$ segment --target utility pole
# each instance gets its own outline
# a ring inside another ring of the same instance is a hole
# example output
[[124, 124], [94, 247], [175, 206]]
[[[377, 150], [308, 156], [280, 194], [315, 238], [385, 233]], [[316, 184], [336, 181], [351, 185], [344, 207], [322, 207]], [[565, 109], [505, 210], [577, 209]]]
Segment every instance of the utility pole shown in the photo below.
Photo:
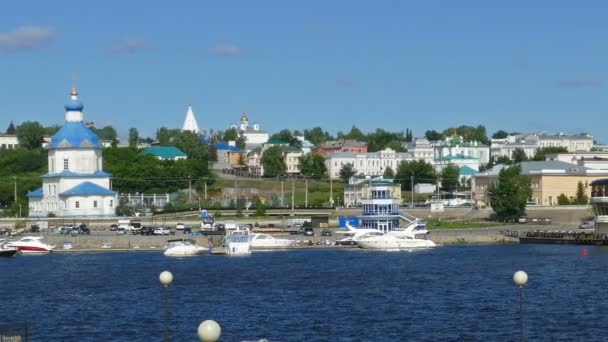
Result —
[[333, 206], [333, 178], [330, 177], [330, 197], [329, 201], [331, 206]]
[[192, 201], [192, 181], [190, 176], [188, 176], [189, 186], [189, 203], [193, 202]]
[[414, 208], [414, 176], [412, 172], [410, 179], [411, 181], [411, 208]]
[[295, 199], [295, 180], [292, 180], [292, 185], [291, 202], [291, 207], [292, 215], [294, 211]]
[[305, 207], [308, 208], [308, 181], [309, 180], [305, 179]]
[[18, 201], [17, 194], [17, 177], [15, 176], [13, 176], [14, 182], [14, 204], [16, 205]]
[[204, 182], [204, 200], [207, 201], [207, 180], [205, 177]]
[[281, 180], [281, 207], [284, 207], [284, 182], [285, 181]]
[[235, 207], [239, 206], [237, 205], [238, 199], [238, 187], [236, 179], [234, 182], [234, 199]]

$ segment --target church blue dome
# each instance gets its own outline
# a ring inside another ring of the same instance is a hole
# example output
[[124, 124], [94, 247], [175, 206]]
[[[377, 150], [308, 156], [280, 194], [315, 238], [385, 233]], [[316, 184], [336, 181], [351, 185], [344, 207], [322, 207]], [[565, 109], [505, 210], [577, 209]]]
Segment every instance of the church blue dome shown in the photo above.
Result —
[[66, 122], [62, 128], [51, 138], [50, 148], [102, 148], [98, 136], [94, 133], [82, 122]]
[[66, 111], [82, 111], [84, 107], [82, 103], [83, 102], [81, 102], [77, 100], [70, 100], [65, 106]]

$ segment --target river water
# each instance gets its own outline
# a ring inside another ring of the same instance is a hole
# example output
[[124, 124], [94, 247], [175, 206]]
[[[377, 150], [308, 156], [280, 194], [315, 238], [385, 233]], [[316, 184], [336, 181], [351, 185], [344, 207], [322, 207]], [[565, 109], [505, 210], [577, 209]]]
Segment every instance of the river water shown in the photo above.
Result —
[[502, 341], [519, 340], [519, 292], [512, 280], [513, 273], [521, 268], [529, 273], [529, 281], [524, 291], [524, 334], [529, 341], [606, 341], [607, 296], [603, 292], [607, 284], [608, 248], [590, 247], [586, 256], [581, 246], [517, 245], [461, 245], [411, 252], [391, 252], [356, 250], [301, 250], [258, 252], [245, 257], [207, 256], [177, 259], [165, 257], [159, 252], [53, 254], [0, 260], [0, 323], [22, 320], [30, 321], [32, 341], [161, 341], [163, 334], [162, 290], [157, 277], [162, 270], [171, 270], [175, 283], [168, 289], [170, 337], [172, 341], [197, 341], [196, 328], [203, 319], [215, 319], [223, 328], [222, 341], [256, 341], [262, 339], [273, 341]]

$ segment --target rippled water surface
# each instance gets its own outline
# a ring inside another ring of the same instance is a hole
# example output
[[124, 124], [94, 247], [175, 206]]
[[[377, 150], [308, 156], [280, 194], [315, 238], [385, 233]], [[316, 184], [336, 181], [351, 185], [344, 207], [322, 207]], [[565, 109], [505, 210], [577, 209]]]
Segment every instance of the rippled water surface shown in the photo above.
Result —
[[504, 341], [519, 340], [518, 291], [512, 281], [512, 274], [521, 268], [529, 273], [529, 282], [524, 291], [525, 334], [529, 340], [562, 341], [606, 341], [608, 248], [588, 247], [588, 256], [582, 256], [582, 246], [507, 245], [482, 246], [450, 246], [415, 252], [389, 252], [354, 250], [298, 250], [255, 253], [246, 257], [207, 256], [178, 259], [166, 258], [160, 252], [58, 254], [0, 259], [0, 322], [26, 320], [31, 323], [32, 341], [161, 341], [163, 328], [162, 291], [157, 277], [162, 270], [171, 270], [175, 283], [169, 288], [170, 330], [172, 341], [197, 341], [196, 328], [203, 319], [214, 319], [222, 325], [222, 341], [252, 341], [264, 338], [273, 341]]

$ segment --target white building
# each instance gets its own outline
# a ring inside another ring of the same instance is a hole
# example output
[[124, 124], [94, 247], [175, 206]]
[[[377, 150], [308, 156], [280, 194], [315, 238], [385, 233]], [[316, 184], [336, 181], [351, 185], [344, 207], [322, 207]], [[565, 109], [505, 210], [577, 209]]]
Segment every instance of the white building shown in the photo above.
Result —
[[58, 217], [75, 216], [113, 216], [115, 212], [116, 200], [115, 193], [110, 190], [110, 175], [102, 170], [103, 159], [102, 154], [102, 147], [98, 138], [83, 122], [83, 106], [74, 87], [71, 93], [71, 101], [65, 106], [66, 112], [65, 117], [66, 123], [51, 139], [48, 151], [48, 173], [42, 176], [43, 187], [28, 193], [29, 201], [29, 217], [45, 217], [52, 213]]
[[593, 148], [594, 144], [594, 139], [591, 135], [582, 133], [573, 135], [569, 134], [561, 133], [551, 135], [547, 134], [537, 134], [538, 143], [538, 147], [565, 147], [569, 152], [582, 151], [589, 151]]
[[492, 139], [491, 142], [490, 153], [493, 158], [507, 157], [507, 158], [511, 159], [515, 150], [519, 149], [523, 150], [526, 156], [531, 160], [534, 156], [538, 147], [537, 141], [517, 140], [516, 141], [515, 136], [510, 136], [503, 139]]
[[479, 163], [487, 164], [490, 159], [490, 148], [489, 146], [477, 141], [472, 141], [468, 142], [463, 140], [462, 137], [454, 137], [448, 138], [442, 141], [432, 142], [435, 153], [434, 159], [452, 156], [463, 156], [477, 159]]
[[455, 155], [453, 156], [446, 156], [439, 158], [435, 159], [433, 164], [437, 172], [441, 172], [445, 167], [451, 164], [457, 166], [459, 169], [464, 166], [468, 167], [473, 170], [478, 171], [479, 169], [480, 161], [476, 158], [463, 155]]
[[16, 135], [12, 134], [0, 134], [0, 148], [5, 149], [16, 149], [19, 145], [18, 140]]
[[573, 135], [562, 133], [555, 134], [533, 133], [527, 134], [511, 135], [503, 139], [491, 139], [491, 156], [495, 158], [505, 156], [512, 159], [513, 150], [522, 149], [528, 158], [533, 158], [537, 149], [547, 147], [565, 147], [569, 152], [586, 151], [590, 151], [594, 146], [593, 136], [582, 133]]
[[305, 154], [301, 149], [291, 146], [286, 143], [282, 142], [271, 141], [262, 145], [262, 146], [256, 148], [249, 152], [247, 156], [247, 162], [248, 172], [253, 175], [264, 176], [264, 169], [261, 161], [263, 153], [269, 148], [273, 146], [280, 146], [283, 152], [283, 155], [286, 166], [286, 175], [296, 175], [301, 173], [299, 158]]
[[435, 157], [435, 150], [433, 146], [429, 140], [423, 137], [419, 138], [415, 138], [413, 142], [405, 143], [403, 144], [407, 151], [412, 154], [414, 158], [419, 160], [423, 160], [427, 162], [432, 163]]
[[345, 164], [352, 164], [357, 175], [362, 174], [365, 176], [374, 176], [383, 175], [388, 166], [395, 172], [402, 161], [408, 161], [414, 159], [411, 153], [403, 153], [397, 152], [387, 147], [386, 149], [381, 151], [368, 153], [356, 153], [344, 152], [327, 155], [325, 157], [325, 162], [329, 177], [338, 180], [340, 171]]
[[608, 152], [600, 151], [581, 151], [574, 153], [566, 153], [546, 154], [546, 161], [560, 161], [584, 167], [594, 169], [608, 170]]
[[241, 118], [241, 123], [238, 125], [234, 124], [229, 127], [236, 129], [238, 133], [243, 135], [246, 139], [246, 146], [245, 150], [250, 151], [257, 147], [269, 141], [270, 136], [269, 134], [261, 130], [260, 125], [256, 123], [250, 126], [248, 116], [244, 114]]
[[187, 111], [183, 126], [182, 131], [189, 131], [194, 133], [196, 134], [200, 133], [199, 126], [193, 112], [192, 107], [193, 106], [189, 105]]

